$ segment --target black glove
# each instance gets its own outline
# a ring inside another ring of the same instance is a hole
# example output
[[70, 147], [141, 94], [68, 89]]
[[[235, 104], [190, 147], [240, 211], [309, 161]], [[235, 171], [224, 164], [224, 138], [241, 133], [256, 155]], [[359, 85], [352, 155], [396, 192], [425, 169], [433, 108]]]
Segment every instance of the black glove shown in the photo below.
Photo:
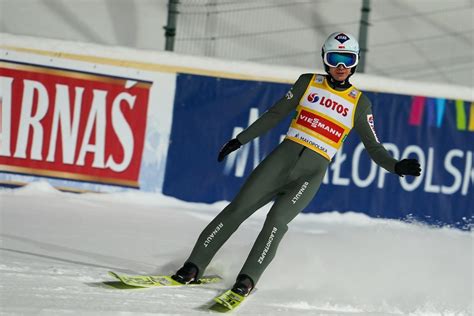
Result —
[[420, 176], [421, 172], [421, 168], [419, 163], [418, 160], [414, 159], [403, 159], [395, 164], [395, 173], [397, 173], [401, 178], [405, 175], [418, 176]]
[[232, 152], [240, 148], [242, 145], [238, 139], [234, 138], [235, 139], [232, 139], [223, 146], [220, 151], [218, 157], [218, 162], [220, 162], [224, 160], [225, 156], [226, 156]]

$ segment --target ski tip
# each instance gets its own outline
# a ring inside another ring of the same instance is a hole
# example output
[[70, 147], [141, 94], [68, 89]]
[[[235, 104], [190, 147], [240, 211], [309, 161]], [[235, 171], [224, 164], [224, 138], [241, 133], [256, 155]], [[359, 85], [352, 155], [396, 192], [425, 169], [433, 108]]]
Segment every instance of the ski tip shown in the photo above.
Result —
[[113, 277], [117, 279], [120, 279], [119, 275], [116, 273], [112, 271], [108, 271], [108, 274]]
[[213, 305], [208, 308], [209, 310], [220, 313], [226, 313], [231, 311], [232, 310], [225, 306], [220, 303], [215, 302]]
[[220, 305], [225, 308], [229, 311], [234, 309], [240, 305], [245, 299], [245, 297], [232, 291], [233, 290], [227, 290], [227, 291], [220, 295], [214, 298], [213, 300], [216, 304]]

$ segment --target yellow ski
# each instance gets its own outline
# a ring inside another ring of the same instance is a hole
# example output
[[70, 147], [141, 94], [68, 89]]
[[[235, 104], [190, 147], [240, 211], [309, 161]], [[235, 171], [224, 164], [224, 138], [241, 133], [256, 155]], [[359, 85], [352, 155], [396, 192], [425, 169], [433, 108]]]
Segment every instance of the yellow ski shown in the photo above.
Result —
[[215, 311], [222, 312], [228, 312], [233, 310], [239, 306], [245, 299], [246, 297], [238, 294], [232, 291], [233, 290], [229, 290], [213, 299], [217, 303], [210, 307], [210, 309]]
[[137, 287], [147, 288], [152, 287], [191, 286], [201, 285], [205, 284], [218, 283], [222, 281], [222, 278], [218, 276], [205, 276], [200, 279], [196, 282], [185, 284], [180, 283], [171, 278], [171, 276], [165, 275], [137, 275], [133, 276], [121, 274], [118, 274], [112, 271], [108, 271], [109, 275], [115, 278], [125, 284], [130, 286]]

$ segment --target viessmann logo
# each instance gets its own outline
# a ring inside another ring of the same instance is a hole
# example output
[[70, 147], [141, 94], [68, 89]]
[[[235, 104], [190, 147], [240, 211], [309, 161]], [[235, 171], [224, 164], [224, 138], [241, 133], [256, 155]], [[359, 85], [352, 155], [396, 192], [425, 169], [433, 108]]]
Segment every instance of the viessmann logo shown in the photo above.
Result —
[[297, 123], [319, 134], [324, 136], [333, 141], [337, 143], [340, 141], [344, 134], [344, 129], [338, 125], [330, 121], [319, 115], [309, 112], [303, 109], [299, 114], [297, 119]]
[[[420, 126], [425, 123], [429, 126], [441, 128], [446, 115], [447, 105], [446, 99], [440, 98], [430, 98], [422, 96], [413, 96], [408, 123], [414, 126]], [[462, 100], [454, 100], [456, 129], [459, 131], [467, 131], [474, 132], [474, 102], [469, 103]]]
[[144, 143], [147, 111], [151, 82], [148, 82], [62, 69], [16, 63], [8, 61], [0, 61], [0, 171], [15, 173], [37, 175], [134, 187], [139, 187], [138, 180]]

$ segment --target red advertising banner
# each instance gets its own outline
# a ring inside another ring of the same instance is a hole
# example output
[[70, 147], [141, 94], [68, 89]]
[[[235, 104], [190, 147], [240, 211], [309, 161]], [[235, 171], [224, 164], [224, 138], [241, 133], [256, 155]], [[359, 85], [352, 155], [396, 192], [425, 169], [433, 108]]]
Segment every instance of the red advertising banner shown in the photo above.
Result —
[[0, 171], [23, 174], [101, 183], [132, 187], [139, 187], [139, 175], [144, 144], [149, 96], [151, 82], [35, 65], [5, 62], [0, 62]]

